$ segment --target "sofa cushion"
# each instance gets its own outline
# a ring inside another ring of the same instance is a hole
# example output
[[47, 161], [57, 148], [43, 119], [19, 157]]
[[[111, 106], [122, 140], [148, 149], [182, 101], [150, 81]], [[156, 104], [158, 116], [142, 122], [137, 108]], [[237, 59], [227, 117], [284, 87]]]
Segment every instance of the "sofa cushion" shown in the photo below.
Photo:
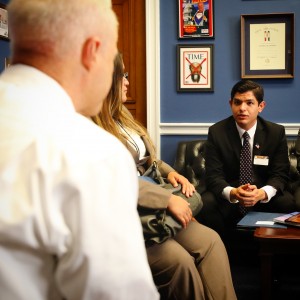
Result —
[[[199, 140], [186, 141], [182, 141], [178, 143], [175, 161], [173, 166], [175, 170], [187, 178], [196, 188], [199, 193], [203, 193], [206, 189], [205, 182], [205, 146], [206, 140], [199, 139]], [[294, 140], [287, 140], [288, 147], [288, 151], [290, 162], [290, 174], [289, 172], [290, 179], [288, 187], [293, 193], [295, 189], [300, 183], [300, 176], [299, 172], [300, 160], [300, 143], [298, 138], [297, 142]]]

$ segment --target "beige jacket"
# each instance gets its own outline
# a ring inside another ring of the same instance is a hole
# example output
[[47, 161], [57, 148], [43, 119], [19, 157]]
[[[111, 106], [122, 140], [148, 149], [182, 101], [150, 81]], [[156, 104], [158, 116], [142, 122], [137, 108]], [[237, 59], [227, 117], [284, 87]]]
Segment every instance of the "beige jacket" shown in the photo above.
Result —
[[[155, 208], [159, 209], [168, 207], [168, 202], [171, 195], [171, 192], [166, 189], [160, 187], [160, 186], [147, 182], [143, 180], [139, 179], [139, 194], [138, 205], [142, 207], [149, 208]], [[144, 142], [148, 155], [149, 153], [149, 159], [143, 166], [139, 166], [140, 161], [139, 160], [138, 154], [134, 148], [133, 148], [129, 142], [126, 143], [126, 146], [132, 155], [139, 171], [143, 174], [146, 170], [151, 164], [152, 160], [150, 157], [155, 158], [156, 156], [155, 150], [152, 146], [147, 136], [145, 134], [142, 138]], [[159, 170], [164, 178], [172, 171], [176, 171], [170, 166], [161, 160], [156, 160], [158, 165]]]

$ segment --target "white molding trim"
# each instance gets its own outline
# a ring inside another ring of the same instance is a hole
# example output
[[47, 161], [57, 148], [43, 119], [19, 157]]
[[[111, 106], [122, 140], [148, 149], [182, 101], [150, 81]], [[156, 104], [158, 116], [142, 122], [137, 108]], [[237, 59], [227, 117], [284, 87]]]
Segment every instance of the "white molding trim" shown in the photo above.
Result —
[[160, 7], [159, 0], [146, 0], [146, 58], [147, 102], [147, 129], [158, 151], [158, 156], [160, 156], [160, 135], [159, 131], [160, 117]]
[[[160, 127], [159, 134], [162, 135], [185, 135], [189, 136], [190, 135], [207, 135], [208, 133], [208, 128], [214, 123], [160, 123]], [[300, 127], [300, 123], [281, 123], [285, 128], [287, 137], [288, 136], [296, 136], [298, 133]]]

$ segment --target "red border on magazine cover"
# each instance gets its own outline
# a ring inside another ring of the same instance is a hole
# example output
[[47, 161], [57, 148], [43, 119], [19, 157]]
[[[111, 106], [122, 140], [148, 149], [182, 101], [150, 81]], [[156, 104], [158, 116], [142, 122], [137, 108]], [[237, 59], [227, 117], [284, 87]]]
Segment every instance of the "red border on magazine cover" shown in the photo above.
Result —
[[214, 0], [178, 0], [178, 18], [179, 22], [178, 39], [185, 39], [214, 38], [214, 21], [213, 4]]

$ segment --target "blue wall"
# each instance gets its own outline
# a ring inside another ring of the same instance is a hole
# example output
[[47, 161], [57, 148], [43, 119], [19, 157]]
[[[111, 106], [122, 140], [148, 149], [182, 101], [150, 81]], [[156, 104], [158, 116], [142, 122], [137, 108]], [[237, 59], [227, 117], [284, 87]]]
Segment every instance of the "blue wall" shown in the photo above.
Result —
[[[0, 73], [5, 67], [5, 58], [11, 57], [10, 56], [9, 41], [0, 39]], [[0, 0], [1, 4], [5, 4], [5, 5], [10, 1], [8, 0]]]
[[[240, 49], [240, 14], [251, 14], [289, 12], [295, 13], [295, 68], [294, 79], [261, 79], [256, 81], [264, 86], [267, 105], [261, 116], [274, 122], [283, 123], [300, 123], [300, 68], [299, 63], [300, 29], [297, 17], [300, 15], [300, 0], [286, 0], [282, 1], [274, 0], [232, 0], [228, 1], [220, 0], [214, 0], [215, 39], [179, 40], [177, 30], [178, 26], [177, 7], [177, 1], [171, 0], [162, 0], [160, 4], [160, 10], [161, 84], [161, 123], [214, 123], [226, 117], [231, 113], [228, 101], [230, 97], [230, 91], [235, 82], [241, 80]], [[176, 93], [176, 45], [181, 44], [214, 44], [214, 92]], [[173, 164], [178, 141], [192, 139], [196, 136], [173, 136], [161, 136], [161, 158], [169, 163]]]
[[[230, 109], [228, 103], [231, 88], [236, 81], [240, 80], [240, 14], [272, 13], [281, 12], [295, 12], [295, 79], [270, 79], [258, 80], [264, 87], [267, 106], [262, 114], [263, 117], [278, 123], [299, 123], [300, 99], [300, 69], [298, 56], [300, 43], [300, 26], [297, 18], [300, 14], [300, 0], [227, 0], [214, 0], [215, 34], [215, 39], [189, 40], [178, 40], [177, 25], [178, 20], [177, 13], [177, 0], [160, 0], [160, 30], [161, 38], [160, 42], [161, 50], [161, 123], [213, 123], [230, 115]], [[206, 44], [214, 44], [214, 92], [176, 93], [176, 44], [193, 44], [195, 43]], [[161, 136], [161, 158], [172, 165], [174, 161], [178, 141], [205, 138], [200, 136]], [[5, 57], [10, 57], [9, 41], [0, 40], [0, 72], [4, 69]], [[2, 4], [7, 4], [10, 0], [0, 0]]]

